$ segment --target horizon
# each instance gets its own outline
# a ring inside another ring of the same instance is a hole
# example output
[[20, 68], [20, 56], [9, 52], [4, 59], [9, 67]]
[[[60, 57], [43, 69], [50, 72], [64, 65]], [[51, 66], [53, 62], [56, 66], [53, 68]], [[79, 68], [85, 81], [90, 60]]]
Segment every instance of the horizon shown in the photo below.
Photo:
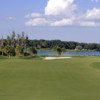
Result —
[[58, 0], [58, 2], [57, 2], [54, 0], [45, 0], [41, 1], [37, 0], [28, 1], [26, 0], [22, 1], [18, 0], [17, 1], [9, 0], [8, 1], [2, 0], [4, 1], [0, 1], [0, 10], [1, 14], [0, 19], [0, 37], [3, 35], [5, 37], [10, 34], [13, 30], [17, 33], [21, 33], [23, 31], [28, 35], [30, 39], [35, 39], [40, 40], [38, 39], [51, 40], [71, 41], [77, 42], [84, 43], [100, 43], [100, 0], [89, 0], [85, 1], [79, 0]]

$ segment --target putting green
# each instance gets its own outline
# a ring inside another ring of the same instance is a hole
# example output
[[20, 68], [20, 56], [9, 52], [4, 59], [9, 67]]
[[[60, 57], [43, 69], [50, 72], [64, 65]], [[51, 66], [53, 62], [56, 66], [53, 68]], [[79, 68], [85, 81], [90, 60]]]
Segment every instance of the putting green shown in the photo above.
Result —
[[42, 58], [26, 59], [18, 59], [14, 58], [8, 59], [0, 59], [0, 100], [100, 100], [100, 68], [99, 70], [100, 62], [100, 57], [72, 57], [71, 59], [55, 60], [46, 61], [41, 59]]

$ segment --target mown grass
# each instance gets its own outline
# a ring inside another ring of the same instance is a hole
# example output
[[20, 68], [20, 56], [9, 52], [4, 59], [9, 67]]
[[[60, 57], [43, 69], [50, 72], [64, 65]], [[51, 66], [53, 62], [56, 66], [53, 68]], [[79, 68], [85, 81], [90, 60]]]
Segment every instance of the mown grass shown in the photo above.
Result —
[[12, 58], [8, 59], [6, 58], [0, 59], [0, 100], [100, 100], [100, 71], [97, 67], [96, 69], [95, 66], [100, 66], [100, 57], [74, 57], [70, 59], [61, 60], [57, 60], [47, 61], [42, 60], [42, 58], [32, 58], [28, 59], [22, 58]]

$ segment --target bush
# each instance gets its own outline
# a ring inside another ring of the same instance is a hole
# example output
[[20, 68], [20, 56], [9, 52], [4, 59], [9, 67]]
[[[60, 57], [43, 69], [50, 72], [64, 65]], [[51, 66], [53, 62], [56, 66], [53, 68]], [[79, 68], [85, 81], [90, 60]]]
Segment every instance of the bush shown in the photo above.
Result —
[[62, 50], [59, 46], [57, 49], [57, 54], [60, 56], [62, 52]]
[[25, 51], [24, 56], [29, 56], [30, 54], [26, 52]]

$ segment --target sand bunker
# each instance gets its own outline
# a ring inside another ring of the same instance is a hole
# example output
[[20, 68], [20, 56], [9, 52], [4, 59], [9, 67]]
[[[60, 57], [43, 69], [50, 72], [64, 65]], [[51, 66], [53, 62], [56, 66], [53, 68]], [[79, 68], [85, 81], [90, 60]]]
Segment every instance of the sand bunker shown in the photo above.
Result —
[[51, 60], [62, 59], [68, 59], [73, 57], [45, 57], [44, 60]]

